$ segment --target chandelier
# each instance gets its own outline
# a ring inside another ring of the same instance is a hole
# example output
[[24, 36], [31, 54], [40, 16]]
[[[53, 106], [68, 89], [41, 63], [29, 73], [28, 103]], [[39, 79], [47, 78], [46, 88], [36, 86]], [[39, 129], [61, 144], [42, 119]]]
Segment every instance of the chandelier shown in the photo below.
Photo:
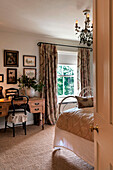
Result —
[[87, 10], [87, 9], [83, 11], [84, 15], [86, 16], [85, 20], [84, 24], [85, 22], [85, 28], [83, 29], [82, 30], [80, 26], [78, 26], [78, 20], [76, 20], [75, 27], [76, 34], [79, 34], [80, 41], [80, 45], [82, 43], [83, 44], [87, 44], [87, 46], [91, 46], [93, 43], [93, 22], [91, 26], [90, 21], [90, 17], [89, 16], [90, 10]]

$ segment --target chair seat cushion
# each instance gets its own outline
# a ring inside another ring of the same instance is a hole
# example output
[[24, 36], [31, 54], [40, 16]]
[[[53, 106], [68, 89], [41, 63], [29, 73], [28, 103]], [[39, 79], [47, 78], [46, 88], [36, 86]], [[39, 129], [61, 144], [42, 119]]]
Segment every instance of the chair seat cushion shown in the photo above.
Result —
[[27, 120], [27, 115], [23, 114], [25, 113], [20, 113], [19, 111], [18, 115], [16, 112], [15, 116], [14, 116], [10, 114], [7, 118], [7, 122], [14, 123], [14, 124], [26, 122]]

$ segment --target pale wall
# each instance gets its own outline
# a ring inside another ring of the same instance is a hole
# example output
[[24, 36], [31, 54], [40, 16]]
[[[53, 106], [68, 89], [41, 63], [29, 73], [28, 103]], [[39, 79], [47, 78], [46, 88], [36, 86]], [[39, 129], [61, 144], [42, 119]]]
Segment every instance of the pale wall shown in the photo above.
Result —
[[[13, 87], [17, 88], [19, 86], [17, 85], [8, 85], [6, 82], [7, 77], [6, 75], [7, 67], [4, 67], [3, 58], [3, 53], [4, 49], [13, 50], [18, 50], [19, 52], [19, 67], [14, 67], [18, 69], [17, 70], [18, 76], [22, 74], [23, 74], [23, 55], [35, 55], [37, 60], [37, 80], [39, 76], [39, 52], [37, 44], [37, 42], [41, 41], [45, 42], [49, 42], [65, 44], [74, 45], [79, 45], [78, 42], [73, 41], [69, 41], [58, 39], [51, 38], [49, 37], [45, 37], [38, 35], [25, 33], [9, 32], [0, 32], [0, 74], [4, 74], [4, 83], [0, 83], [0, 86], [3, 86], [4, 90], [7, 88]], [[58, 50], [69, 51], [75, 51], [76, 53], [77, 49], [75, 48], [57, 47]], [[27, 124], [32, 124], [33, 122], [33, 115], [29, 113], [28, 116], [28, 120]], [[0, 118], [0, 128], [4, 127], [4, 118]], [[91, 66], [91, 85], [93, 81], [93, 71]], [[91, 65], [93, 65], [93, 55], [91, 55]]]
[[[13, 88], [18, 88], [18, 85], [11, 84], [7, 84], [7, 67], [4, 67], [3, 59], [3, 55], [4, 49], [13, 50], [18, 50], [19, 52], [19, 67], [14, 67], [17, 68], [17, 73], [18, 77], [23, 74], [23, 55], [35, 55], [37, 59], [37, 78], [39, 73], [38, 70], [39, 60], [38, 53], [37, 40], [35, 36], [29, 36], [27, 35], [14, 33], [0, 32], [0, 74], [4, 74], [4, 83], [0, 83], [1, 87], [2, 85], [4, 89], [4, 92], [6, 88], [15, 87]], [[28, 121], [29, 123], [33, 123], [33, 116], [32, 114], [28, 114]], [[0, 127], [3, 127], [4, 125], [4, 118], [0, 118]]]
[[[51, 42], [65, 44], [76, 45], [77, 43], [75, 42], [63, 40], [43, 37], [38, 35], [32, 34], [22, 33], [0, 32], [0, 74], [4, 74], [4, 83], [0, 83], [0, 86], [3, 86], [4, 90], [7, 88], [13, 87], [17, 88], [19, 86], [17, 85], [8, 85], [6, 82], [7, 77], [6, 75], [7, 67], [4, 67], [3, 58], [3, 53], [4, 49], [13, 50], [18, 50], [19, 52], [19, 67], [14, 67], [18, 69], [17, 70], [18, 76], [21, 74], [23, 74], [23, 55], [35, 55], [37, 59], [37, 79], [39, 75], [39, 52], [37, 44], [37, 42], [42, 41], [47, 42]], [[32, 114], [28, 114], [28, 124], [32, 124], [33, 122], [33, 116]], [[3, 127], [4, 127], [4, 118], [0, 118], [0, 128]], [[67, 49], [66, 48], [60, 47], [59, 50], [66, 50]], [[67, 50], [74, 51], [72, 50], [74, 49], [69, 48], [68, 47]]]

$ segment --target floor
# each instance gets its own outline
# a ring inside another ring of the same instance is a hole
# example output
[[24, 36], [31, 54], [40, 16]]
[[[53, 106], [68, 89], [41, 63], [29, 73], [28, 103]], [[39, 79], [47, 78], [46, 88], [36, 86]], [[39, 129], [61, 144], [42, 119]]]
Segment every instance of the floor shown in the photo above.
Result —
[[47, 125], [45, 126], [45, 130], [41, 130], [41, 127], [32, 125], [31, 126], [27, 126], [27, 135], [25, 136], [23, 131], [21, 127], [16, 128], [16, 136], [14, 139], [12, 136], [12, 129], [7, 129], [6, 133], [5, 134], [3, 129], [0, 130], [0, 170], [93, 170], [93, 167], [92, 167], [78, 157], [73, 153], [72, 152], [65, 149], [57, 150], [53, 150], [54, 130], [54, 128], [56, 127]]

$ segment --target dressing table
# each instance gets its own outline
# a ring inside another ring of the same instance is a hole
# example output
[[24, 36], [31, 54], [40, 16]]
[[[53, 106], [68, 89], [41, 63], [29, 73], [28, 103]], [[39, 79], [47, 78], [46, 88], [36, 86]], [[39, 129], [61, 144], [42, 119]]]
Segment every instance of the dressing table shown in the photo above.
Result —
[[3, 98], [4, 99], [0, 99], [0, 117], [3, 117], [8, 115], [9, 106], [11, 105], [11, 100], [10, 100]]
[[[37, 122], [37, 116], [35, 116], [36, 115], [39, 114], [39, 112], [42, 116], [42, 129], [44, 129], [45, 119], [45, 100], [44, 98], [32, 97], [34, 98], [29, 98], [29, 102], [28, 102], [30, 110], [30, 113], [35, 114], [35, 115], [34, 114], [34, 124], [37, 124], [38, 120]], [[2, 98], [4, 99], [0, 99], [0, 117], [3, 117], [8, 115], [9, 106], [11, 105], [11, 101], [10, 99]], [[23, 100], [21, 101], [22, 100], [18, 101], [19, 102], [14, 104], [23, 104], [24, 102]]]

